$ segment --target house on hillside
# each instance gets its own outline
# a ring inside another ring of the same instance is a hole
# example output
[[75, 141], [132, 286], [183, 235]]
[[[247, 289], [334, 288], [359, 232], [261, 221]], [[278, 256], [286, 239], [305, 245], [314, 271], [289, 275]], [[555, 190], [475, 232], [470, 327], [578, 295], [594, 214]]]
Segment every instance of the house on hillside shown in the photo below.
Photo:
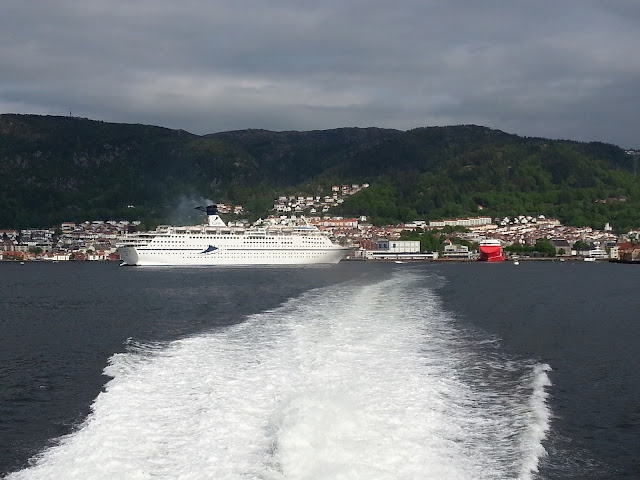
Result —
[[5, 252], [9, 251], [13, 251], [16, 244], [16, 242], [10, 239], [6, 238], [0, 238], [0, 251]]

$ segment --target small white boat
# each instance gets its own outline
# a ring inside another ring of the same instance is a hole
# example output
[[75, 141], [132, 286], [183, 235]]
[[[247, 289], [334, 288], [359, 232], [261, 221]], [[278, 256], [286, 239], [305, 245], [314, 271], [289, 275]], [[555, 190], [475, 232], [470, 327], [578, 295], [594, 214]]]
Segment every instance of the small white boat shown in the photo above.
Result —
[[395, 261], [396, 264], [403, 264], [404, 262], [400, 260]]
[[513, 263], [515, 265], [519, 265], [519, 261], [518, 260], [514, 260]]
[[596, 258], [592, 257], [585, 257], [584, 260], [586, 262], [595, 262]]

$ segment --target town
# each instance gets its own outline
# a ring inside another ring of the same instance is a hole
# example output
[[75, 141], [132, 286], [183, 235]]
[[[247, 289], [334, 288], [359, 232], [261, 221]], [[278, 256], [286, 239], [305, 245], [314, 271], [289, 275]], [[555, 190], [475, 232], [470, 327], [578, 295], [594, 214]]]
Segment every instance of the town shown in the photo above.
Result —
[[[516, 217], [495, 218], [483, 216], [436, 220], [420, 220], [396, 225], [374, 226], [366, 217], [346, 218], [329, 214], [331, 208], [344, 202], [344, 198], [370, 186], [366, 184], [358, 184], [333, 186], [331, 196], [280, 196], [274, 204], [272, 215], [257, 222], [263, 224], [281, 224], [302, 218], [330, 236], [334, 242], [353, 247], [350, 259], [379, 260], [404, 258], [414, 260], [476, 260], [479, 254], [473, 246], [483, 240], [490, 239], [499, 240], [504, 247], [515, 245], [535, 245], [539, 239], [546, 239], [554, 247], [556, 256], [565, 259], [602, 259], [640, 262], [640, 228], [617, 236], [608, 223], [602, 231], [588, 227], [574, 227], [562, 225], [559, 220], [539, 215], [520, 215]], [[66, 222], [51, 229], [0, 230], [0, 260], [99, 261], [118, 261], [117, 243], [119, 239], [138, 230], [140, 221], [94, 220], [81, 223]], [[402, 239], [410, 232], [423, 233], [432, 232], [449, 237], [438, 251], [422, 252], [419, 241]], [[243, 206], [218, 204], [218, 212], [238, 216], [244, 213]], [[231, 220], [228, 225], [247, 228], [251, 224], [246, 220]]]

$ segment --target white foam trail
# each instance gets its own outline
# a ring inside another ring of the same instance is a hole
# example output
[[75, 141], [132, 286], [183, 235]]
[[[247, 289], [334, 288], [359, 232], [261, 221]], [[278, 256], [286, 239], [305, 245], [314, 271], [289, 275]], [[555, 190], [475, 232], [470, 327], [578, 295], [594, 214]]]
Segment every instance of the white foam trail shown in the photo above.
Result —
[[534, 374], [535, 385], [523, 378], [512, 391], [494, 383], [502, 368], [516, 370], [524, 368], [516, 365], [488, 367], [484, 358], [474, 358], [473, 345], [462, 339], [448, 315], [440, 309], [434, 293], [424, 286], [424, 276], [406, 274], [372, 285], [350, 285], [317, 290], [272, 311], [253, 316], [244, 323], [205, 335], [174, 342], [166, 346], [140, 346], [125, 354], [114, 355], [105, 371], [114, 378], [95, 400], [90, 417], [77, 432], [61, 440], [60, 445], [44, 452], [33, 467], [13, 474], [8, 479], [263, 479], [466, 479], [524, 478], [536, 468], [548, 422], [542, 374]]
[[534, 367], [532, 375], [531, 382], [533, 390], [529, 402], [529, 418], [526, 423], [526, 427], [521, 438], [521, 443], [523, 454], [523, 460], [519, 479], [528, 480], [532, 478], [532, 474], [538, 472], [538, 465], [539, 461], [546, 453], [543, 442], [550, 427], [551, 414], [550, 409], [546, 401], [548, 396], [546, 388], [552, 385], [547, 373], [552, 368], [547, 364], [539, 364]]

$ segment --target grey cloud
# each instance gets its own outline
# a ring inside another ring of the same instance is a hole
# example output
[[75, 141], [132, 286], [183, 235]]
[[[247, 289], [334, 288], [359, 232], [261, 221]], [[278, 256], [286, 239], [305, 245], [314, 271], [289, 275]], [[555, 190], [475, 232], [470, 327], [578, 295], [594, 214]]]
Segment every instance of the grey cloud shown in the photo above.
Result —
[[20, 113], [73, 114], [107, 121], [154, 124], [201, 133], [247, 128], [280, 130], [372, 126], [406, 129], [420, 126], [476, 123], [523, 135], [606, 141], [629, 147], [640, 146], [637, 136], [640, 104], [636, 91], [640, 81], [640, 59], [634, 51], [640, 42], [640, 4], [631, 0], [569, 0], [511, 1], [484, 0], [414, 1], [349, 0], [318, 2], [269, 1], [119, 0], [56, 1], [5, 0], [0, 7], [0, 110]]

